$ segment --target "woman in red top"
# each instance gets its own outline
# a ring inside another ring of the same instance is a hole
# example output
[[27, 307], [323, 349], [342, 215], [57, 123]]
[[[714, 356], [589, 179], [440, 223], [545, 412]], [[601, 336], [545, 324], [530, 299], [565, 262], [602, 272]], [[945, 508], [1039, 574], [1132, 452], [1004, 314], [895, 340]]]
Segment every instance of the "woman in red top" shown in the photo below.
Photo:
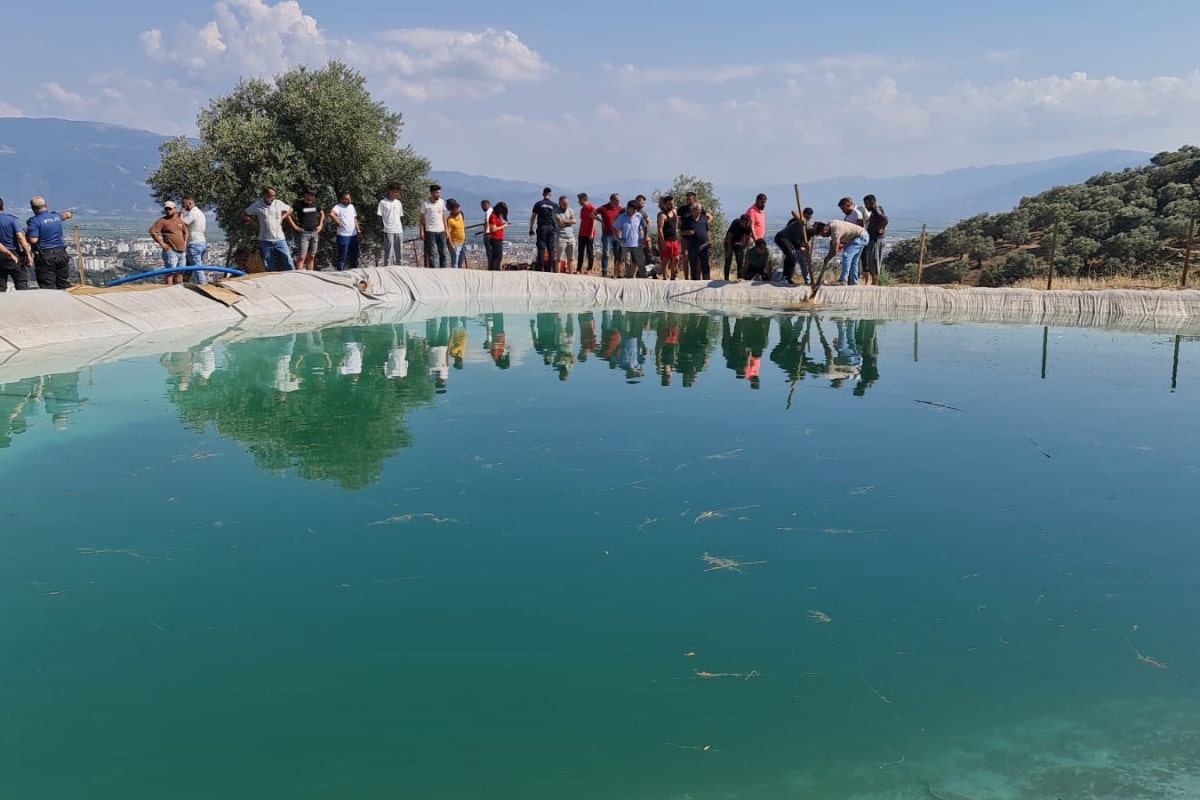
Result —
[[486, 223], [485, 234], [492, 242], [492, 246], [488, 254], [488, 271], [499, 271], [501, 267], [504, 245], [505, 229], [509, 224], [507, 220], [508, 209], [506, 203], [500, 201], [492, 209]]

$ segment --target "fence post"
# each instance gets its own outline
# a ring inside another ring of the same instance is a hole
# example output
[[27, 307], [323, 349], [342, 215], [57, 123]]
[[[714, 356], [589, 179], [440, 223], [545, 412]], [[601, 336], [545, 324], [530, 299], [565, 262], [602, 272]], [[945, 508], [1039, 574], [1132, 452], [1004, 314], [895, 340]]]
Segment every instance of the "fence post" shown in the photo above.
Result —
[[1054, 226], [1052, 230], [1052, 238], [1046, 288], [1048, 291], [1052, 289], [1055, 266], [1058, 236], [1059, 219], [1057, 217], [1054, 222]]
[[81, 248], [81, 240], [78, 226], [74, 226], [74, 237], [76, 249], [77, 263], [78, 269], [80, 276], [80, 285], [87, 286], [86, 273]]
[[1185, 250], [1184, 261], [1181, 279], [1181, 288], [1186, 288], [1188, 280], [1191, 254], [1193, 245], [1196, 223], [1196, 218], [1194, 217], [1190, 220], [1188, 235]]

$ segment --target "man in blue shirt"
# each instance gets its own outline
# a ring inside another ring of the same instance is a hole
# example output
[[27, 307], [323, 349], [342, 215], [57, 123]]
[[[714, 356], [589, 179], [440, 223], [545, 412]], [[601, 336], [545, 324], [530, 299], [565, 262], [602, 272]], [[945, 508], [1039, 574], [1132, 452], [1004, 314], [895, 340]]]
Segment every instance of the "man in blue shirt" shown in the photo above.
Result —
[[530, 222], [529, 236], [536, 236], [536, 270], [541, 271], [553, 272], [556, 246], [557, 225], [555, 216], [559, 210], [558, 204], [551, 200], [552, 190], [549, 186], [543, 189], [542, 199], [533, 206]]
[[622, 260], [625, 266], [625, 278], [645, 277], [645, 253], [643, 247], [643, 240], [646, 227], [645, 219], [638, 209], [636, 201], [631, 201], [613, 223], [613, 228], [621, 245]]
[[15, 215], [4, 212], [4, 203], [0, 198], [0, 292], [6, 291], [10, 275], [17, 290], [27, 290], [29, 286], [26, 264], [31, 261], [31, 251], [19, 221]]
[[26, 238], [34, 250], [35, 274], [39, 288], [63, 290], [70, 288], [69, 274], [70, 262], [62, 223], [74, 217], [70, 211], [60, 213], [48, 210], [46, 200], [40, 196], [34, 196], [29, 203], [34, 216], [28, 219], [26, 225]]

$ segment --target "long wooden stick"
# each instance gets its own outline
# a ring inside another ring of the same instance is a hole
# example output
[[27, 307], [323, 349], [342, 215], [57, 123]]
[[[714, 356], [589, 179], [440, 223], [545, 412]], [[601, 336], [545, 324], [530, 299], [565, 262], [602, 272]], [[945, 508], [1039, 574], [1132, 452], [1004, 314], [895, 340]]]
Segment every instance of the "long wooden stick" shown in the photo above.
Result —
[[916, 284], [920, 286], [922, 276], [926, 249], [927, 225], [923, 223], [920, 241], [920, 246]]
[[81, 285], [87, 285], [86, 274], [82, 255], [79, 228], [76, 224], [74, 228], [74, 237], [76, 246], [77, 264], [80, 277], [80, 281]]
[[1052, 290], [1058, 239], [1058, 234], [1059, 220], [1056, 216], [1052, 233], [1052, 238], [1047, 277], [1047, 291]]

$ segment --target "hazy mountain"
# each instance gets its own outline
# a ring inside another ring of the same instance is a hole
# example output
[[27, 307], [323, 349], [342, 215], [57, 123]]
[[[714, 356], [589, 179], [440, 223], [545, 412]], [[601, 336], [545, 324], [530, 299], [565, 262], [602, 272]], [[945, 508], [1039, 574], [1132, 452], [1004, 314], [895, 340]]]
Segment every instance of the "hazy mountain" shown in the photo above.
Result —
[[[99, 215], [139, 217], [157, 213], [144, 180], [158, 165], [158, 146], [167, 138], [159, 134], [114, 125], [43, 118], [0, 118], [0, 193], [10, 209], [23, 209], [33, 194], [44, 194], [54, 207]], [[1151, 154], [1122, 150], [1108, 150], [1033, 162], [953, 170], [939, 174], [875, 179], [851, 176], [801, 184], [804, 202], [826, 217], [836, 213], [835, 202], [845, 194], [859, 199], [867, 192], [875, 193], [894, 219], [908, 224], [926, 222], [937, 228], [975, 213], [1008, 210], [1024, 196], [1036, 194], [1056, 185], [1078, 183], [1097, 173], [1145, 165]], [[469, 218], [477, 215], [481, 198], [507, 202], [515, 220], [521, 220], [541, 194], [542, 183], [507, 180], [441, 170], [432, 172], [431, 178], [443, 186], [443, 196], [460, 200]], [[727, 212], [747, 208], [759, 190], [769, 194], [771, 219], [782, 219], [794, 203], [792, 184], [717, 187]], [[669, 178], [612, 181], [609, 185], [572, 186], [551, 182], [555, 197], [589, 191], [594, 201], [605, 202], [610, 191], [618, 191], [626, 198], [670, 185]]]
[[[943, 227], [962, 218], [985, 212], [991, 213], [1010, 210], [1024, 197], [1037, 194], [1055, 186], [1079, 183], [1101, 172], [1119, 172], [1127, 168], [1146, 166], [1152, 154], [1126, 150], [1105, 150], [1032, 162], [959, 169], [937, 174], [875, 179], [862, 176], [849, 176], [800, 184], [804, 205], [813, 207], [818, 218], [836, 216], [836, 203], [842, 196], [851, 196], [858, 202], [866, 194], [874, 193], [893, 219], [918, 225], [925, 221], [932, 227]], [[793, 184], [761, 187], [718, 187], [727, 210], [748, 208], [758, 191], [766, 192], [771, 199], [790, 208], [795, 204]]]
[[108, 215], [154, 213], [149, 190], [144, 181], [159, 162], [158, 146], [167, 138], [156, 133], [113, 125], [48, 118], [0, 118], [0, 194], [10, 211], [27, 208], [29, 198], [36, 194], [45, 195], [53, 209]]

